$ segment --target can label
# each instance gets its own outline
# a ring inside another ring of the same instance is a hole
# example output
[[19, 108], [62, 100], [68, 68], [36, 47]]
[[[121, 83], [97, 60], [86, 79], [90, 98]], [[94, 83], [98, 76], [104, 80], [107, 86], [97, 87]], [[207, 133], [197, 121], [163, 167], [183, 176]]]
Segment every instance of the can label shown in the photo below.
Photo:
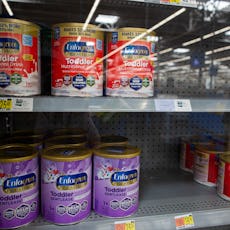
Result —
[[103, 63], [98, 61], [103, 57], [103, 43], [102, 32], [100, 32], [90, 28], [83, 32], [81, 27], [71, 26], [60, 26], [54, 27], [52, 45], [52, 94], [56, 95], [71, 96], [102, 96], [103, 92]]
[[230, 200], [230, 182], [229, 184], [230, 178], [230, 163], [222, 161], [221, 160], [219, 166], [218, 170], [218, 174], [217, 189], [217, 193], [222, 197], [225, 199]]
[[113, 159], [96, 156], [94, 158], [94, 205], [93, 205], [96, 212], [101, 215], [111, 217], [121, 217], [128, 216], [132, 214], [137, 211], [139, 200], [139, 156], [133, 158], [123, 159]]
[[[48, 160], [42, 158], [41, 163], [41, 187], [42, 207], [42, 211], [43, 217], [47, 220], [56, 224], [69, 224], [78, 222], [84, 219], [89, 215], [91, 208], [91, 183], [92, 166], [91, 157], [83, 160], [76, 161], [70, 162], [56, 162]], [[71, 152], [65, 152], [65, 154], [71, 154]]]
[[35, 95], [40, 94], [41, 90], [40, 67], [40, 51], [39, 30], [36, 26], [24, 24], [9, 22], [0, 22], [0, 95], [24, 96]]
[[38, 172], [38, 160], [36, 156], [36, 158], [29, 160], [21, 162], [10, 163], [6, 163], [0, 164], [0, 228], [14, 228], [22, 226], [31, 222], [37, 218], [39, 211], [39, 196], [38, 187], [39, 183]]
[[153, 64], [154, 44], [144, 39], [133, 42], [132, 44], [126, 45], [130, 40], [136, 36], [140, 35], [142, 33], [138, 32], [113, 32], [110, 36], [108, 44], [108, 53], [114, 52], [116, 49], [120, 49], [122, 46], [122, 49], [107, 59], [107, 63], [106, 84], [106, 94], [111, 96], [134, 97], [148, 97], [153, 96]]
[[204, 184], [210, 186], [216, 186], [217, 179], [218, 173], [218, 154], [211, 154], [201, 153], [196, 152], [195, 154], [194, 165], [194, 180], [202, 184]]
[[181, 169], [189, 172], [193, 172], [194, 153], [193, 148], [191, 143], [182, 142], [181, 144], [180, 161], [180, 167]]

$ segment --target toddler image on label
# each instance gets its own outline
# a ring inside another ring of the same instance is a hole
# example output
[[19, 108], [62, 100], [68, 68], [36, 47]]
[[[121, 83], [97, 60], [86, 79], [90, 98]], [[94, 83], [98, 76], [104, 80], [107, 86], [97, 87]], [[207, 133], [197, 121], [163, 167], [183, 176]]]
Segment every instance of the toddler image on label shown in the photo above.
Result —
[[92, 168], [91, 151], [85, 148], [82, 148], [57, 146], [46, 150], [42, 155], [41, 160], [41, 186], [42, 208], [42, 215], [46, 220], [59, 225], [64, 225], [76, 223], [81, 221], [89, 216], [91, 209], [91, 180]]
[[132, 215], [133, 213], [137, 211], [139, 202], [139, 187], [140, 165], [140, 149], [130, 146], [106, 146], [96, 149], [94, 152], [94, 172], [93, 181], [94, 185], [93, 198], [93, 207], [96, 213], [103, 216], [112, 217], [123, 217]]

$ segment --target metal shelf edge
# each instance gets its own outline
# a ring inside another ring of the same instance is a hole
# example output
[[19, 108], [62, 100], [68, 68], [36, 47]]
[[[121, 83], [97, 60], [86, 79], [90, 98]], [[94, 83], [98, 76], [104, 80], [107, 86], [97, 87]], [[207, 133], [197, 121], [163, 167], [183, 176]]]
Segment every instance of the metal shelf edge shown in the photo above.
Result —
[[[103, 97], [87, 98], [65, 97], [56, 97], [49, 96], [45, 97], [34, 97], [34, 106], [33, 111], [36, 112], [160, 112], [162, 111], [156, 111], [155, 106], [155, 98], [145, 98], [144, 99], [138, 98], [121, 98]], [[230, 99], [200, 99], [190, 99], [192, 110], [194, 112], [230, 112]], [[166, 109], [167, 110], [162, 112], [173, 112]], [[183, 112], [189, 112], [188, 110]]]

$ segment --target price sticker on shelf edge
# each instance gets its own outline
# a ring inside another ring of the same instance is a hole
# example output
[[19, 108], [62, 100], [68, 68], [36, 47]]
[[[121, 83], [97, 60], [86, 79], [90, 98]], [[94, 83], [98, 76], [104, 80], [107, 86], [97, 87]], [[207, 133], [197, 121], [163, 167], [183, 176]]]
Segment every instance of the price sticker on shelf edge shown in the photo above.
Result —
[[172, 99], [156, 99], [154, 100], [155, 104], [155, 111], [160, 112], [171, 112], [175, 111], [175, 109], [174, 100]]
[[181, 3], [181, 0], [170, 0], [170, 3], [174, 3], [179, 4]]
[[12, 110], [12, 106], [13, 102], [12, 104], [12, 98], [0, 98], [0, 111], [8, 111]]
[[176, 5], [187, 6], [193, 7], [197, 7], [198, 2], [195, 0], [160, 0], [160, 4]]
[[160, 3], [162, 3], [165, 4], [163, 3], [168, 4], [180, 4], [181, 2], [181, 0], [160, 0]]
[[18, 112], [32, 112], [33, 110], [33, 98], [21, 98], [17, 97], [7, 98], [2, 97], [1, 99], [0, 97], [0, 111]]
[[177, 216], [173, 217], [175, 218], [175, 221], [176, 229], [184, 229], [194, 227], [195, 225], [193, 217], [194, 216], [190, 213], [188, 214]]
[[118, 221], [114, 222], [114, 230], [135, 230], [135, 221], [133, 220], [128, 220], [126, 221]]
[[186, 99], [176, 99], [175, 101], [174, 99], [175, 111], [178, 112], [191, 112], [192, 110], [192, 109], [191, 105], [190, 100]]

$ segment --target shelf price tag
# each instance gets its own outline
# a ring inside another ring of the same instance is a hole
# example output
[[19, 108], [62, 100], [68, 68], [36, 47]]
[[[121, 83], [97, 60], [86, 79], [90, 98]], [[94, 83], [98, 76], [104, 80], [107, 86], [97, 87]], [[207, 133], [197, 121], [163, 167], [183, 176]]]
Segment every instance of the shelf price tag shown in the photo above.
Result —
[[12, 99], [10, 98], [0, 98], [0, 111], [10, 111], [12, 108]]
[[175, 111], [178, 112], [191, 112], [192, 110], [192, 109], [191, 105], [190, 100], [184, 99], [176, 99], [175, 101], [174, 99], [175, 107]]
[[114, 222], [114, 230], [135, 230], [135, 221], [133, 220], [128, 220], [126, 221], [118, 221]]
[[33, 98], [23, 98], [13, 97], [11, 98], [4, 97], [0, 98], [0, 111], [2, 112], [6, 111], [11, 112], [32, 112], [33, 110]]
[[13, 98], [13, 106], [12, 111], [32, 112], [33, 110], [33, 98]]
[[183, 229], [190, 228], [194, 226], [195, 226], [193, 216], [191, 213], [187, 214], [178, 216], [175, 216], [175, 221], [176, 229]]
[[181, 3], [181, 0], [170, 0], [170, 3], [174, 3], [179, 4]]
[[176, 5], [178, 5], [190, 7], [196, 7], [197, 5], [197, 1], [195, 0], [160, 0], [160, 4]]
[[171, 4], [180, 4], [181, 2], [181, 0], [160, 0], [160, 3]]
[[170, 99], [156, 99], [154, 100], [155, 102], [155, 111], [160, 112], [171, 112], [175, 111], [175, 109], [174, 100]]
[[191, 105], [190, 100], [184, 99], [155, 99], [155, 111], [160, 112], [191, 112], [192, 110], [192, 109]]

